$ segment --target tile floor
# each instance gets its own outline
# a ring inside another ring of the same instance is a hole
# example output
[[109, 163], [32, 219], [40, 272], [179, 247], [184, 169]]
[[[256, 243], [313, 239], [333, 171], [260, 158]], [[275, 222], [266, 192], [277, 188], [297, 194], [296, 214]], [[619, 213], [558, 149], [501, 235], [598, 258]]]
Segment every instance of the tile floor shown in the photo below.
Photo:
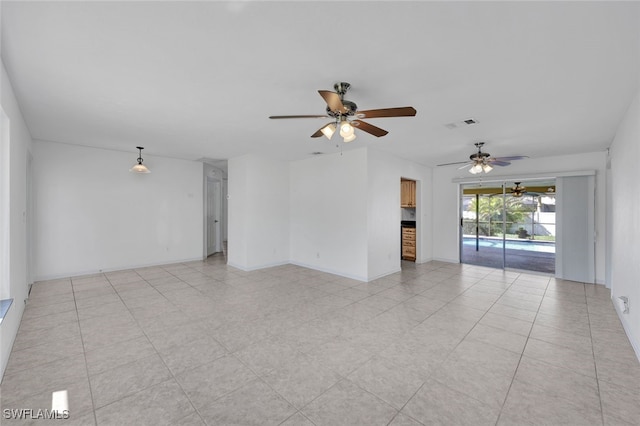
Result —
[[[474, 266], [442, 263], [406, 264], [402, 272], [365, 283], [290, 265], [247, 273], [227, 266], [221, 256], [202, 261], [41, 282], [34, 285], [0, 390], [3, 408], [50, 408], [51, 391], [68, 390], [71, 419], [56, 424], [97, 425], [388, 425], [631, 425], [640, 423], [640, 365], [624, 333], [604, 287]], [[28, 423], [3, 420], [3, 424]]]

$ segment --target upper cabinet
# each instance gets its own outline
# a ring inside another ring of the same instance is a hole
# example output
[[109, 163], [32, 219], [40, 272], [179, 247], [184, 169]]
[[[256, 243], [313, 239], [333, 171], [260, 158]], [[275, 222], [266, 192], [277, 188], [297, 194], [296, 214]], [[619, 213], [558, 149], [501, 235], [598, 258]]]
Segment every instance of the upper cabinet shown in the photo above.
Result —
[[412, 180], [401, 179], [401, 207], [416, 207], [416, 182]]

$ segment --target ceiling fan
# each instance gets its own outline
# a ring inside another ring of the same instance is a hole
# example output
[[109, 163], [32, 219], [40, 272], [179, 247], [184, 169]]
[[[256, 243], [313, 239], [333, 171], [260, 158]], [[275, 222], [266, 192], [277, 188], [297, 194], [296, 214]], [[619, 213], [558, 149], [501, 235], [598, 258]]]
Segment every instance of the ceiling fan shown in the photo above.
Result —
[[356, 138], [355, 129], [358, 129], [378, 137], [385, 136], [389, 132], [361, 120], [364, 118], [373, 118], [415, 116], [417, 111], [412, 107], [405, 107], [365, 110], [359, 111], [355, 102], [343, 99], [351, 84], [344, 82], [339, 82], [334, 85], [335, 92], [324, 90], [318, 91], [327, 104], [326, 114], [322, 115], [296, 115], [274, 116], [268, 118], [273, 119], [308, 118], [330, 118], [333, 120], [311, 135], [312, 139], [323, 135], [330, 139], [337, 130], [345, 142], [351, 142]]
[[475, 174], [483, 172], [488, 173], [492, 170], [494, 166], [507, 166], [511, 164], [511, 161], [523, 159], [529, 157], [520, 155], [503, 157], [492, 157], [489, 153], [480, 151], [484, 145], [484, 142], [477, 142], [474, 144], [478, 149], [478, 151], [470, 156], [470, 160], [468, 161], [439, 164], [437, 166], [443, 166], [461, 164], [465, 164], [460, 169], [470, 167], [469, 172]]
[[521, 197], [524, 195], [523, 194], [527, 193], [526, 187], [522, 186], [520, 186], [521, 182], [514, 182], [515, 184], [511, 189], [510, 194], [514, 197]]

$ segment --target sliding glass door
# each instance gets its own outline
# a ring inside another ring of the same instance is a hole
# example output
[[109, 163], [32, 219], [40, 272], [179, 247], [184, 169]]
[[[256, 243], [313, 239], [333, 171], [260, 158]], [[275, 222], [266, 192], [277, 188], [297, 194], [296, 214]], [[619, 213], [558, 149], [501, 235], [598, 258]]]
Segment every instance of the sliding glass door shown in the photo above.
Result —
[[460, 254], [461, 262], [489, 267], [521, 269], [547, 273], [555, 273], [555, 181], [515, 182], [507, 181], [490, 184], [466, 184], [462, 186], [461, 215], [461, 231]]

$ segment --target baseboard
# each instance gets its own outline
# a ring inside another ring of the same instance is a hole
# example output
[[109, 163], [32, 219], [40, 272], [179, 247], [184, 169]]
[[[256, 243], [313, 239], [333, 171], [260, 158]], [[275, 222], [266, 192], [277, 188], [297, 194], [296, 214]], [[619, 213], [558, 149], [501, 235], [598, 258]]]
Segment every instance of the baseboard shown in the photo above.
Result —
[[435, 258], [433, 258], [429, 261], [435, 261], [449, 263], [458, 264], [460, 263], [459, 259], [438, 258], [437, 257]]
[[294, 261], [288, 263], [298, 266], [314, 270], [331, 274], [364, 282], [368, 282], [366, 277], [359, 276], [345, 273], [326, 268], [320, 268], [316, 266]]
[[368, 277], [368, 282], [376, 280], [384, 277], [390, 275], [397, 273], [402, 271], [402, 268], [396, 268], [398, 269], [394, 270], [380, 274], [376, 276], [372, 277]]
[[290, 264], [290, 262], [288, 261], [282, 261], [280, 262], [276, 262], [264, 264], [257, 266], [255, 266], [247, 267], [236, 264], [233, 262], [227, 262], [227, 265], [240, 270], [247, 272], [274, 267], [286, 265]]
[[83, 276], [111, 272], [133, 269], [137, 269], [158, 266], [162, 266], [180, 263], [194, 262], [203, 260], [201, 256], [196, 258], [194, 258], [175, 260], [169, 260], [161, 262], [156, 262], [139, 264], [127, 265], [117, 267], [101, 269], [96, 269], [76, 271], [57, 274], [47, 274], [36, 277], [35, 282]]
[[640, 363], [640, 343], [634, 337], [628, 327], [627, 322], [624, 318], [623, 314], [619, 311], [618, 307], [612, 295], [612, 302], [618, 316], [622, 325], [626, 335]]

